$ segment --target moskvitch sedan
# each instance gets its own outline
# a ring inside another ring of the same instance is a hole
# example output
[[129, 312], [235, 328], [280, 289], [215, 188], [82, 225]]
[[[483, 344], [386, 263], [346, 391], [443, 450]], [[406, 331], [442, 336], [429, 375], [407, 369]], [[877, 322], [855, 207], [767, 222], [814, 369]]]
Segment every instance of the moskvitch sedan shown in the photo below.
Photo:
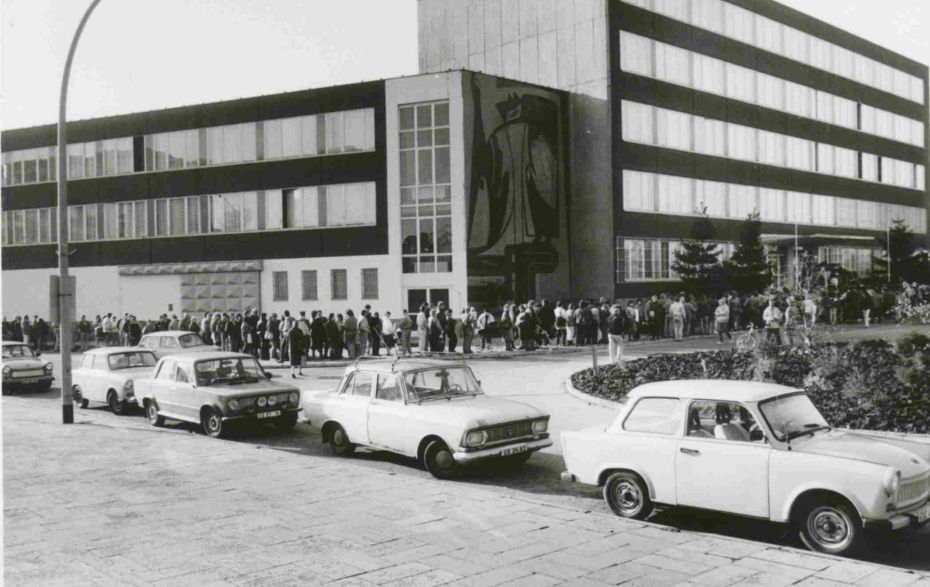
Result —
[[134, 347], [103, 347], [85, 352], [82, 356], [80, 366], [73, 371], [73, 399], [83, 408], [88, 407], [89, 402], [105, 402], [114, 414], [124, 414], [128, 405], [136, 405], [135, 380], [150, 377], [157, 362], [154, 353]]
[[186, 331], [157, 331], [143, 335], [138, 346], [151, 351], [159, 358], [173, 354], [192, 352], [217, 352], [218, 347], [206, 344], [198, 333]]
[[610, 426], [562, 433], [566, 471], [563, 478], [603, 487], [604, 500], [617, 515], [638, 519], [647, 517], [655, 504], [687, 506], [759, 518], [791, 525], [809, 549], [832, 554], [851, 554], [861, 545], [866, 530], [916, 528], [930, 520], [930, 446], [922, 443], [832, 429], [803, 391], [778, 385], [753, 382], [710, 380], [706, 381], [671, 381], [641, 385], [630, 392], [616, 420]]
[[415, 458], [436, 478], [448, 478], [462, 464], [491, 459], [517, 464], [525, 462], [531, 454], [552, 444], [548, 432], [549, 416], [526, 404], [485, 395], [470, 368], [465, 364], [442, 361], [367, 361], [348, 367], [339, 386], [334, 390], [309, 394], [304, 401], [305, 416], [311, 424], [321, 430], [323, 440], [338, 455], [350, 454], [358, 446], [390, 451]]
[[300, 406], [300, 392], [298, 388], [270, 380], [272, 375], [265, 371], [253, 356], [241, 353], [214, 351], [173, 355], [160, 359], [155, 368], [153, 377], [136, 381], [136, 397], [153, 426], [162, 426], [167, 418], [201, 425], [204, 434], [213, 437], [221, 437], [226, 433], [228, 423], [239, 421], [252, 421], [262, 423], [273, 423], [280, 431], [289, 431], [296, 425]]
[[21, 342], [13, 341], [2, 341], [2, 384], [2, 392], [5, 394], [14, 390], [30, 389], [42, 392], [48, 392], [54, 379], [52, 364], [39, 358], [41, 353], [33, 351], [29, 345]]

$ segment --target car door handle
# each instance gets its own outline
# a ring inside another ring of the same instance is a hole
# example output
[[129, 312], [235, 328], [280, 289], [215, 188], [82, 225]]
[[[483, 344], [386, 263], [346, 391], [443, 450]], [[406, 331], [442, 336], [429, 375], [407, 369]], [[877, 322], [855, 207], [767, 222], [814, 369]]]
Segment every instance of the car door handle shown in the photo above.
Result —
[[688, 455], [695, 456], [700, 456], [700, 451], [695, 449], [684, 448], [680, 448], [680, 452]]

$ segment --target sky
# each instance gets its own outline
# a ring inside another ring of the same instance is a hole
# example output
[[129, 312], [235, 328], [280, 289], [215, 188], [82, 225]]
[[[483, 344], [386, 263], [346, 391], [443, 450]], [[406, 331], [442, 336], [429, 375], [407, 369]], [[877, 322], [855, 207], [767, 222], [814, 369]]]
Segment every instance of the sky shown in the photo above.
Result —
[[[69, 94], [68, 120], [74, 120], [414, 74], [418, 72], [416, 0], [102, 0], [85, 28], [73, 65]], [[61, 74], [71, 37], [89, 0], [0, 0], [0, 128], [17, 128], [56, 122]], [[930, 64], [930, 0], [785, 0], [781, 2], [926, 64]]]

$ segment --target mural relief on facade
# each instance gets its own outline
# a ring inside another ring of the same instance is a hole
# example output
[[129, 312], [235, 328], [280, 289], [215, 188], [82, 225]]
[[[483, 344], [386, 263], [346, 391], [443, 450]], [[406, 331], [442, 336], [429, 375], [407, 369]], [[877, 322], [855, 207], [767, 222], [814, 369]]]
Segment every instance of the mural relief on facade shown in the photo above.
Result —
[[563, 97], [557, 92], [481, 74], [466, 74], [463, 78], [465, 101], [466, 168], [471, 171], [468, 184], [467, 245], [471, 298], [484, 299], [493, 303], [494, 291], [511, 291], [519, 298], [536, 296], [536, 275], [554, 272], [559, 265], [560, 249], [565, 248], [566, 201], [563, 135]]

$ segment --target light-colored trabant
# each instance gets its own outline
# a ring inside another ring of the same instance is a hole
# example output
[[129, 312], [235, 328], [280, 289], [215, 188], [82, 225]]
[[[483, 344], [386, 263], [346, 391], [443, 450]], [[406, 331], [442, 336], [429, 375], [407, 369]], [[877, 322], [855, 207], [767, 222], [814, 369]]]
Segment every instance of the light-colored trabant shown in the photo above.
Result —
[[157, 361], [153, 352], [133, 347], [103, 347], [85, 352], [82, 356], [80, 366], [73, 371], [73, 382], [72, 386], [74, 401], [85, 409], [90, 401], [106, 403], [114, 414], [123, 414], [129, 404], [136, 405], [135, 380], [150, 377]]
[[547, 431], [549, 416], [526, 404], [485, 395], [469, 367], [461, 362], [418, 361], [367, 361], [348, 367], [340, 384], [335, 390], [307, 394], [304, 403], [305, 416], [313, 426], [321, 430], [323, 439], [337, 455], [350, 454], [357, 445], [386, 450], [416, 458], [436, 478], [447, 478], [459, 465], [483, 459], [500, 458], [518, 464], [526, 461], [532, 453], [552, 444]]
[[616, 420], [610, 426], [562, 433], [566, 471], [563, 478], [603, 487], [605, 501], [618, 516], [645, 519], [655, 504], [678, 505], [720, 511], [792, 524], [809, 549], [836, 554], [849, 553], [860, 545], [866, 528], [897, 529], [925, 524], [930, 516], [930, 444], [833, 430], [804, 392], [779, 385], [751, 382], [711, 380], [705, 381], [673, 381], [645, 384], [631, 391]]
[[29, 389], [40, 391], [48, 391], [54, 379], [52, 364], [39, 358], [41, 353], [35, 352], [25, 343], [14, 341], [2, 341], [2, 384], [2, 390], [4, 394], [14, 390]]
[[159, 331], [148, 333], [142, 336], [138, 346], [151, 351], [159, 358], [173, 354], [192, 352], [214, 352], [219, 349], [215, 346], [207, 345], [198, 333], [178, 330], [174, 331]]
[[282, 431], [289, 431], [295, 426], [300, 408], [300, 391], [295, 387], [271, 381], [271, 375], [265, 371], [253, 356], [240, 353], [213, 351], [172, 355], [159, 360], [151, 378], [136, 380], [136, 397], [153, 426], [162, 426], [166, 418], [200, 424], [204, 433], [212, 437], [223, 437], [226, 422], [244, 420], [273, 423]]

